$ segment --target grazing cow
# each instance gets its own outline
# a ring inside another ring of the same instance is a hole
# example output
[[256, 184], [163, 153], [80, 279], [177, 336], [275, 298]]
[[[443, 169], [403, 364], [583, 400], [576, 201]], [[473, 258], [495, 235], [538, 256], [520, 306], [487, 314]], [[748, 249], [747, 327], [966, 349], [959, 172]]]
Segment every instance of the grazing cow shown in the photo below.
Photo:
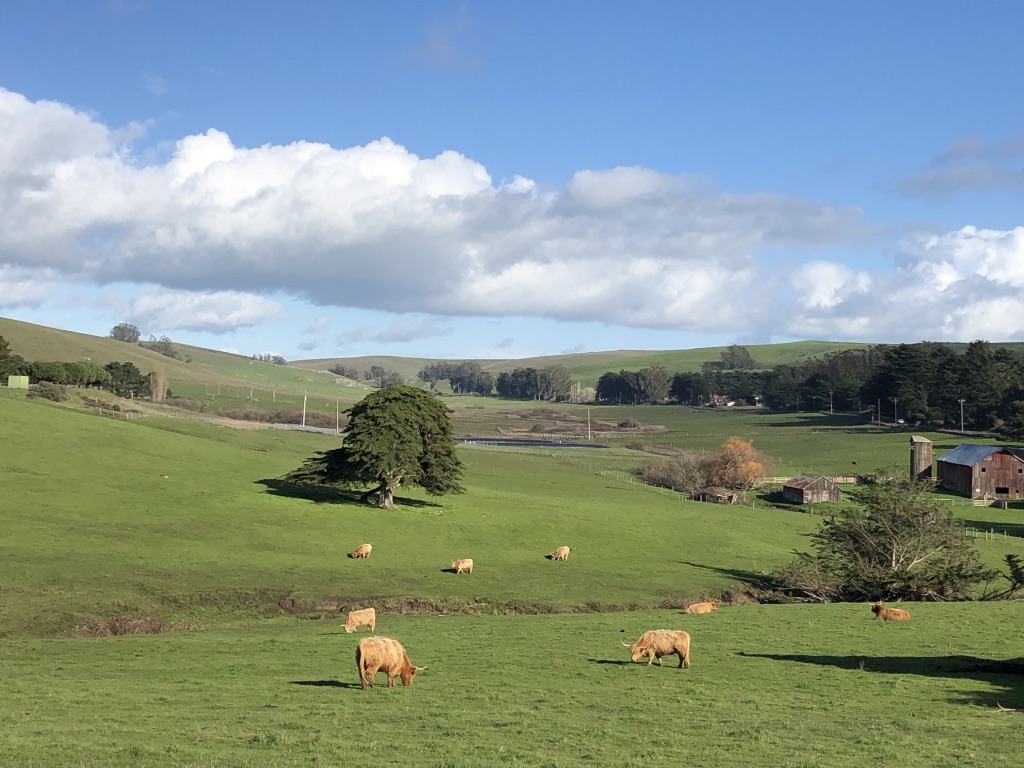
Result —
[[647, 667], [651, 665], [656, 658], [660, 666], [664, 666], [661, 657], [678, 654], [680, 659], [679, 668], [690, 668], [690, 636], [686, 631], [668, 630], [652, 630], [644, 633], [632, 646], [623, 645], [630, 649], [631, 655], [631, 661], [636, 662], [644, 656], [648, 657]]
[[881, 605], [881, 603], [873, 603], [870, 608], [875, 615], [875, 621], [886, 621], [909, 620], [910, 615], [906, 610], [895, 608], [888, 608]]
[[372, 545], [368, 543], [365, 543], [360, 545], [348, 556], [353, 559], [368, 558], [372, 551]]
[[414, 675], [427, 667], [417, 667], [412, 664], [402, 644], [392, 638], [377, 636], [362, 638], [356, 647], [356, 662], [362, 688], [373, 688], [374, 678], [378, 671], [386, 672], [389, 687], [394, 687], [395, 676], [401, 677], [403, 685], [411, 686]]
[[375, 630], [375, 609], [371, 607], [367, 609], [349, 611], [346, 616], [344, 627], [345, 633], [350, 633], [362, 626], [368, 627], [371, 632]]
[[690, 615], [699, 614], [704, 614], [709, 613], [717, 609], [717, 605], [713, 602], [703, 602], [699, 603], [696, 603], [689, 606], [685, 609], [685, 613]]
[[457, 575], [466, 572], [472, 575], [473, 567], [473, 559], [459, 559], [452, 562], [451, 567]]
[[551, 560], [556, 561], [560, 560], [562, 561], [566, 561], [570, 553], [570, 548], [567, 546], [560, 546], [551, 554]]

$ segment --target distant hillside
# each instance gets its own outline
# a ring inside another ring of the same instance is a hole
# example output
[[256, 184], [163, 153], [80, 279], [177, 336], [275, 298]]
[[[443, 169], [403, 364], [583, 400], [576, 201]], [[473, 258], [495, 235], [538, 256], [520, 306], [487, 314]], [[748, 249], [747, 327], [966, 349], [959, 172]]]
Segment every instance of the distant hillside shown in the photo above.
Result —
[[[595, 386], [599, 377], [607, 371], [636, 370], [658, 363], [671, 372], [698, 372], [704, 363], [719, 361], [726, 346], [684, 350], [620, 350], [557, 355], [518, 359], [476, 359], [483, 369], [495, 375], [521, 367], [541, 368], [552, 365], [562, 365], [585, 386]], [[771, 368], [780, 364], [793, 364], [834, 352], [871, 346], [866, 343], [817, 341], [796, 342], [762, 345], [744, 345], [760, 368]], [[425, 365], [440, 361], [432, 358], [408, 358], [388, 356], [365, 356], [291, 361], [289, 365], [316, 370], [327, 370], [337, 365], [366, 370], [375, 365], [397, 372], [411, 381]]]
[[[102, 366], [110, 362], [132, 362], [144, 373], [162, 367], [174, 392], [193, 397], [211, 387], [225, 387], [247, 391], [251, 387], [256, 390], [297, 393], [300, 398], [304, 390], [336, 392], [340, 378], [330, 374], [320, 374], [308, 369], [289, 366], [277, 366], [241, 355], [172, 342], [174, 348], [182, 358], [191, 358], [190, 363], [168, 357], [136, 344], [33, 324], [0, 317], [0, 335], [8, 341], [12, 352], [28, 360], [69, 361], [88, 359]], [[365, 387], [340, 387], [344, 399], [354, 401]]]

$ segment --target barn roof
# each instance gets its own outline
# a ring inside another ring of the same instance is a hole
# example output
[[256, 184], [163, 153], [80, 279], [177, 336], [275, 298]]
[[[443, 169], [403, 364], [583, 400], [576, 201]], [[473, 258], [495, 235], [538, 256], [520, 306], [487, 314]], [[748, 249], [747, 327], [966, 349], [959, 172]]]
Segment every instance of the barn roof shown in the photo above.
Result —
[[995, 453], [1004, 452], [1010, 453], [1019, 459], [1024, 460], [1024, 449], [987, 445], [980, 445], [965, 443], [958, 446], [942, 457], [937, 461], [958, 465], [971, 466]]
[[805, 489], [811, 486], [820, 480], [825, 481], [828, 485], [833, 483], [824, 476], [807, 474], [798, 474], [788, 480], [783, 486], [786, 487], [801, 489]]

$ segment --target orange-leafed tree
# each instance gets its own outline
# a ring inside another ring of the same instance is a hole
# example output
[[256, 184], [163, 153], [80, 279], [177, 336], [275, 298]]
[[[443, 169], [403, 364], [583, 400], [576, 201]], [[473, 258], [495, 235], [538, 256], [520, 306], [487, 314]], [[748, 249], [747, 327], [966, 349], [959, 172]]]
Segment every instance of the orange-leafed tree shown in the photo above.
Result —
[[762, 483], [774, 463], [770, 457], [754, 448], [752, 442], [731, 435], [712, 455], [708, 464], [708, 480], [714, 485], [743, 492], [748, 491]]

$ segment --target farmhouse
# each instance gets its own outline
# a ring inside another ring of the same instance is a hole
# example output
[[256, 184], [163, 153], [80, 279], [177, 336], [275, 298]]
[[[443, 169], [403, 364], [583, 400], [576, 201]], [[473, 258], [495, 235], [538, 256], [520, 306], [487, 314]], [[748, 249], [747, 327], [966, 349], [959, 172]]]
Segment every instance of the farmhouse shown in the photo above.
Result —
[[964, 443], [958, 446], [937, 461], [937, 478], [940, 487], [976, 499], [1024, 499], [1024, 449]]
[[841, 491], [835, 483], [827, 478], [819, 475], [799, 474], [787, 481], [784, 485], [782, 491], [785, 499], [793, 503], [803, 504], [825, 502], [836, 502], [841, 501], [842, 497]]

